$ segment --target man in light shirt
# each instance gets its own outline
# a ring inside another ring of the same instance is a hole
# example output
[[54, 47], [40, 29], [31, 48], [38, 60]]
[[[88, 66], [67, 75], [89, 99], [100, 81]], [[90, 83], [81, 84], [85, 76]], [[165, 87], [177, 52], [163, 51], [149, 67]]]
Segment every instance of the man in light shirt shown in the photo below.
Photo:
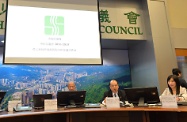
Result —
[[71, 91], [76, 91], [76, 86], [74, 81], [69, 81], [67, 87], [68, 85], [68, 90]]

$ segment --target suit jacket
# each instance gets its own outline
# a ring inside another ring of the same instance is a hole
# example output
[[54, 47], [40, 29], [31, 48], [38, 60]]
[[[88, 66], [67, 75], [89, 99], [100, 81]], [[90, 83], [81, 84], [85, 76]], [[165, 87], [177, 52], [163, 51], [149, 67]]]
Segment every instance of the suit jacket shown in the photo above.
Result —
[[187, 90], [187, 83], [184, 79], [179, 77], [180, 84], [181, 86], [186, 88]]
[[[126, 101], [126, 96], [124, 91], [122, 90], [118, 90], [118, 94], [120, 101], [124, 101], [122, 102]], [[113, 97], [112, 91], [110, 90], [106, 92], [105, 91], [102, 101], [107, 97]]]

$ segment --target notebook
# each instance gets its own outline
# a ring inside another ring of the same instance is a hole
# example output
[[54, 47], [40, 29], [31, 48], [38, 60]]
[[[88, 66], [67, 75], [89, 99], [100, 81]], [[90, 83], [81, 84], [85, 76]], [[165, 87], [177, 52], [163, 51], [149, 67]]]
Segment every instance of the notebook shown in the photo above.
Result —
[[43, 108], [44, 108], [44, 100], [47, 99], [52, 99], [52, 94], [39, 94], [37, 95], [33, 95], [33, 102], [34, 108], [38, 109]]

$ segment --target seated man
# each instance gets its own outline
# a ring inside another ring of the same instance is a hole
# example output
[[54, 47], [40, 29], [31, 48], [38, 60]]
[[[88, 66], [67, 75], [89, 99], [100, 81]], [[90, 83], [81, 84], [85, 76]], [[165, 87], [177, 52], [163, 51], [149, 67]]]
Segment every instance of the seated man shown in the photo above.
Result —
[[76, 91], [76, 87], [75, 82], [71, 81], [69, 81], [67, 87], [68, 85], [68, 90], [71, 91]]
[[182, 78], [182, 74], [180, 70], [177, 68], [173, 68], [172, 71], [173, 75], [174, 75], [178, 76], [180, 83], [181, 86], [187, 89], [187, 82]]
[[120, 101], [124, 102], [126, 100], [126, 96], [124, 91], [123, 90], [119, 90], [118, 82], [115, 80], [111, 80], [110, 83], [109, 88], [110, 86], [110, 90], [104, 93], [104, 95], [102, 103], [103, 104], [107, 103], [106, 102], [106, 99], [105, 101], [106, 97], [119, 97]]

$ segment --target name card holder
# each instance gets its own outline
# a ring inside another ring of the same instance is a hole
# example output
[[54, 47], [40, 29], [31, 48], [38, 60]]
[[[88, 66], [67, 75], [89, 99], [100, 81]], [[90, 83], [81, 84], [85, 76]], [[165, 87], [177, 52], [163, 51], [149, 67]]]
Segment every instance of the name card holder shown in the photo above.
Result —
[[178, 107], [176, 99], [176, 96], [175, 95], [171, 95], [169, 96], [161, 96], [162, 107], [165, 108], [177, 108]]
[[15, 100], [11, 101], [8, 101], [8, 112], [13, 112], [14, 107], [16, 107], [20, 106], [22, 102], [20, 101], [22, 100]]
[[106, 97], [106, 107], [109, 108], [120, 108], [120, 104], [119, 97]]
[[44, 110], [57, 110], [57, 99], [45, 99], [44, 102]]

